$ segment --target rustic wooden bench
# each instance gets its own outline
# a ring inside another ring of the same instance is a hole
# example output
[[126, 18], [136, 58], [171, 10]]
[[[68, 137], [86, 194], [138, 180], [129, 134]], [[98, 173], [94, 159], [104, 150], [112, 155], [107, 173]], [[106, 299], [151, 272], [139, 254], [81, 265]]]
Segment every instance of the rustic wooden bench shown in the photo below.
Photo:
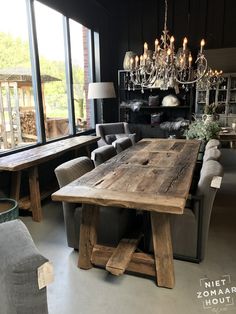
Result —
[[[19, 202], [19, 207], [26, 209], [30, 208], [32, 211], [33, 220], [40, 222], [42, 218], [41, 200], [50, 195], [53, 191], [48, 191], [45, 193], [40, 193], [40, 190], [38, 176], [38, 165], [58, 157], [69, 151], [76, 151], [82, 147], [85, 147], [88, 155], [90, 154], [89, 145], [97, 142], [101, 138], [94, 136], [80, 136], [66, 139], [36, 147], [20, 152], [0, 158], [0, 171], [3, 170], [12, 172], [11, 185], [11, 198], [12, 198]], [[23, 170], [28, 170], [29, 180], [29, 186], [30, 196], [28, 202], [27, 200], [21, 201], [20, 198], [21, 172]]]

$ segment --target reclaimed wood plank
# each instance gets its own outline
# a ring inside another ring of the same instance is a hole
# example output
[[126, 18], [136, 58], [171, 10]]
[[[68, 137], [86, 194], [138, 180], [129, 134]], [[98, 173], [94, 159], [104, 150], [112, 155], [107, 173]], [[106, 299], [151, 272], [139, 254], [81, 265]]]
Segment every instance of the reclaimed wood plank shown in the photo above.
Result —
[[[155, 262], [153, 255], [148, 254], [144, 253], [135, 252], [132, 256], [131, 260], [126, 269], [126, 271], [127, 271], [139, 274], [151, 276], [155, 277], [156, 275]], [[93, 264], [100, 267], [105, 267], [108, 261], [114, 252], [116, 248], [106, 246], [98, 245], [98, 244], [94, 246], [92, 253], [91, 260], [92, 264]]]
[[109, 259], [106, 265], [106, 270], [113, 274], [117, 276], [123, 274], [128, 266], [132, 258], [132, 256], [135, 251], [142, 236], [140, 233], [136, 238], [132, 237], [132, 238], [123, 238], [115, 249], [112, 255]]
[[16, 153], [8, 156], [4, 156], [4, 157], [0, 159], [0, 170], [16, 171], [28, 168], [53, 159], [63, 154], [68, 151], [69, 151], [89, 145], [98, 141], [100, 137], [92, 136], [80, 136], [66, 139], [40, 146], [21, 152]]
[[10, 197], [16, 200], [17, 201], [19, 201], [20, 197], [20, 193], [21, 179], [21, 171], [16, 171], [18, 172], [13, 172], [11, 176], [11, 186]]
[[80, 228], [79, 254], [78, 266], [83, 269], [88, 269], [92, 268], [91, 257], [93, 248], [96, 243], [97, 239], [97, 226], [99, 215], [99, 207], [97, 206], [93, 206], [85, 204], [83, 204], [82, 207], [81, 223]]
[[42, 219], [42, 212], [40, 194], [39, 182], [38, 173], [38, 168], [39, 167], [35, 166], [29, 169], [29, 180], [30, 198], [31, 208], [32, 212], [33, 220], [37, 222], [40, 222]]
[[170, 227], [169, 216], [167, 215], [151, 212], [152, 237], [153, 239], [154, 255], [156, 268], [157, 280], [157, 285], [162, 287], [173, 288], [175, 284], [174, 268], [173, 261], [173, 255], [171, 237], [171, 232]]

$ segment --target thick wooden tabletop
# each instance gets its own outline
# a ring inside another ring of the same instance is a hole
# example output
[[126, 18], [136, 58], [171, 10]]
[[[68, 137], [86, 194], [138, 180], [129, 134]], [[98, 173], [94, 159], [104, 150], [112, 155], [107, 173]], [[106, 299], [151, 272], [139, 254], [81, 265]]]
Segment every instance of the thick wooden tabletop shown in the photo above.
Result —
[[115, 206], [127, 208], [136, 208], [153, 211], [169, 213], [182, 214], [189, 191], [200, 144], [200, 141], [195, 140], [159, 139], [143, 139], [134, 146], [124, 151], [80, 178], [59, 190], [52, 195], [52, 200], [71, 202], [76, 202], [107, 206]]
[[91, 144], [99, 140], [101, 137], [93, 136], [79, 136], [70, 138], [47, 144], [33, 148], [20, 152], [8, 156], [0, 157], [0, 170], [17, 171], [31, 167], [52, 159], [65, 153], [65, 152]]

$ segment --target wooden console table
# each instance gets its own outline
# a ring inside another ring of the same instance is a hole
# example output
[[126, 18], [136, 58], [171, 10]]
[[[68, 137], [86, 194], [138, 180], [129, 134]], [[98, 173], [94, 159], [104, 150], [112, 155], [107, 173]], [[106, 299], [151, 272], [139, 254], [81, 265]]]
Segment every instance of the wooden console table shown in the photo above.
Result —
[[228, 132], [221, 131], [219, 134], [219, 140], [225, 142], [230, 142], [231, 149], [232, 148], [236, 148], [236, 131], [231, 128], [223, 128]]
[[[85, 146], [89, 155], [89, 145], [97, 142], [101, 138], [94, 136], [79, 136], [71, 138], [65, 139], [33, 148], [7, 156], [0, 158], [0, 170], [10, 171], [12, 172], [11, 189], [11, 197], [16, 200], [20, 203], [20, 193], [21, 175], [21, 171], [27, 169], [29, 174], [29, 179], [30, 199], [28, 203], [28, 207], [32, 209], [33, 220], [40, 222], [42, 218], [41, 199], [45, 197], [45, 194], [40, 194], [40, 191], [38, 177], [38, 165], [48, 161], [56, 158], [69, 151], [73, 150], [77, 150]], [[46, 194], [46, 195], [50, 195], [52, 193]]]
[[[170, 229], [170, 214], [183, 214], [184, 208], [191, 184], [194, 169], [199, 151], [200, 141], [191, 140], [153, 139], [144, 139], [135, 145], [119, 154], [100, 166], [52, 194], [52, 200], [83, 203], [80, 233], [79, 260], [78, 264], [80, 268], [89, 269], [93, 265], [105, 266], [108, 271], [116, 275], [122, 274], [126, 270], [156, 276], [158, 286], [173, 288], [175, 280], [174, 273], [172, 245]], [[154, 256], [148, 254], [135, 252], [140, 237], [131, 239], [122, 239], [117, 248], [106, 247], [96, 244], [96, 226], [99, 214], [99, 206], [134, 208], [150, 211], [151, 215], [152, 234], [154, 247]]]

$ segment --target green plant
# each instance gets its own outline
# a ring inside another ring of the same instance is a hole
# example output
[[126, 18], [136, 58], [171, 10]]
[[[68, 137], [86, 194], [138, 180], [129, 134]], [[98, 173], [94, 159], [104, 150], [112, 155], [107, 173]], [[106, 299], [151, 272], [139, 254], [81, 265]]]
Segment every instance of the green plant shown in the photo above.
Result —
[[192, 122], [189, 126], [189, 128], [185, 131], [184, 135], [185, 135], [187, 139], [197, 139], [201, 140], [208, 141], [213, 138], [217, 138], [221, 129], [218, 122], [217, 121], [207, 122], [209, 123], [204, 123], [204, 121], [200, 119], [196, 119], [196, 120]]
[[225, 106], [224, 108], [224, 104], [219, 104], [212, 102], [214, 103], [208, 104], [207, 103], [204, 107], [204, 113], [210, 115], [218, 114], [224, 112]]

